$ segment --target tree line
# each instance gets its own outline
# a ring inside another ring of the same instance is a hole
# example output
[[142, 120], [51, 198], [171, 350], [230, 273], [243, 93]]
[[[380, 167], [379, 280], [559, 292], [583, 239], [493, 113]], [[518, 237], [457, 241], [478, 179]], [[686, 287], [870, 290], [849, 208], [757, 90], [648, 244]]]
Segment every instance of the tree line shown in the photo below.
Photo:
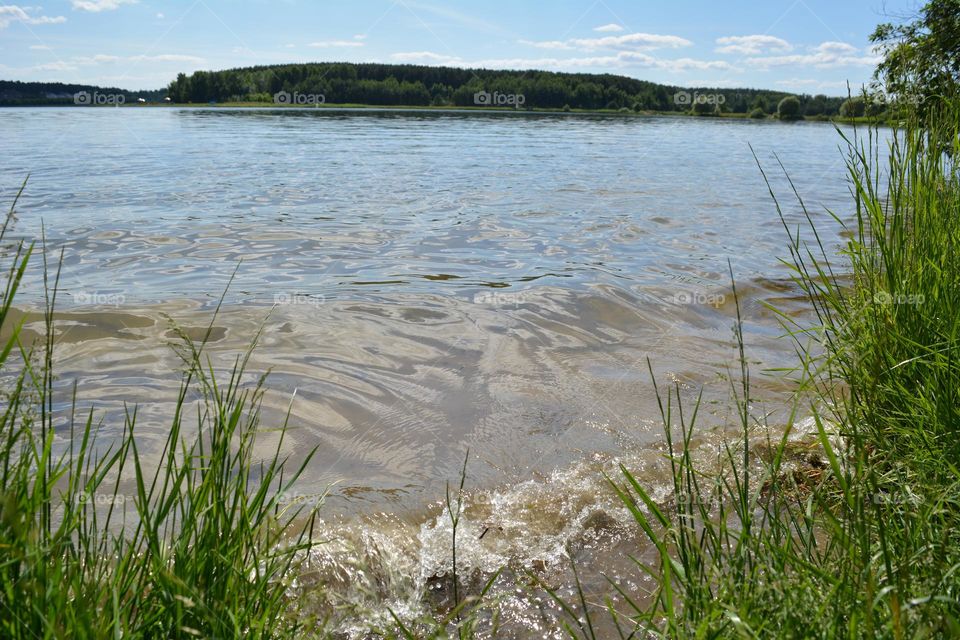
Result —
[[[477, 95], [502, 96], [522, 96], [523, 108], [644, 110], [657, 111], [689, 111], [699, 98], [707, 95], [718, 112], [745, 113], [759, 109], [768, 114], [776, 113], [778, 105], [789, 93], [755, 89], [680, 88], [617, 75], [457, 68], [419, 65], [366, 63], [306, 63], [248, 67], [217, 71], [199, 71], [189, 75], [181, 73], [168, 87], [169, 97], [177, 103], [239, 102], [281, 102], [295, 95], [320, 97], [326, 103], [395, 106], [497, 106], [496, 98], [478, 99]], [[844, 99], [822, 95], [797, 95], [803, 116], [837, 115]]]
[[125, 102], [136, 102], [139, 97], [149, 102], [160, 102], [168, 95], [166, 89], [132, 91], [113, 87], [103, 87], [81, 84], [68, 84], [57, 82], [28, 82], [0, 80], [0, 106], [63, 105], [78, 104], [74, 97], [83, 92], [92, 95], [96, 93], [114, 96], [123, 96]]

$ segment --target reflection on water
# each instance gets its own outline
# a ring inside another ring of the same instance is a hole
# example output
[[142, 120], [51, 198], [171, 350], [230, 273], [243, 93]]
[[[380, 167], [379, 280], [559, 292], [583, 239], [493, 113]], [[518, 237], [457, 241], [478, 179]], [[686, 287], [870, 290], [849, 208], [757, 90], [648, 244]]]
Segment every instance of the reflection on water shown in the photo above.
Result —
[[[603, 492], [597, 469], [630, 459], [656, 484], [661, 435], [646, 359], [661, 383], [676, 382], [690, 399], [706, 384], [704, 421], [720, 426], [729, 418], [726, 369], [734, 357], [731, 327], [736, 314], [727, 263], [737, 277], [758, 398], [776, 415], [787, 401], [789, 384], [761, 370], [793, 365], [793, 353], [767, 304], [801, 315], [805, 309], [777, 257], [785, 255], [785, 233], [747, 143], [767, 165], [778, 152], [829, 243], [841, 233], [825, 208], [844, 216], [847, 196], [836, 132], [829, 126], [690, 119], [274, 110], [136, 109], [0, 109], [0, 126], [16, 153], [0, 158], [5, 194], [30, 172], [14, 233], [35, 238], [43, 225], [49, 250], [63, 253], [56, 359], [64, 412], [75, 380], [81, 407], [93, 403], [104, 415], [104, 433], [119, 435], [124, 403], [137, 403], [143, 453], [158, 453], [175, 403], [181, 369], [169, 316], [189, 337], [202, 339], [224, 290], [223, 305], [208, 334], [208, 354], [224, 368], [264, 329], [250, 365], [251, 380], [269, 369], [265, 421], [279, 425], [289, 408], [291, 431], [285, 450], [295, 462], [317, 447], [300, 489], [307, 494], [332, 488], [323, 512], [339, 545], [317, 558], [316, 578], [328, 581], [357, 555], [391, 557], [391, 600], [408, 580], [422, 593], [444, 560], [443, 527], [428, 506], [457, 475], [468, 447], [473, 457], [468, 484], [501, 501], [494, 519], [490, 504], [475, 506], [470, 526], [492, 529], [465, 557], [484, 574], [498, 563], [556, 566], [562, 548], [588, 537], [583, 553], [634, 542], [628, 523]], [[37, 273], [22, 300], [27, 340], [43, 327]], [[789, 225], [803, 220], [783, 178], [771, 173]], [[611, 568], [609, 555], [595, 552], [592, 574]], [[397, 533], [371, 542], [368, 518], [381, 518], [373, 529]], [[518, 625], [537, 607], [515, 602]]]

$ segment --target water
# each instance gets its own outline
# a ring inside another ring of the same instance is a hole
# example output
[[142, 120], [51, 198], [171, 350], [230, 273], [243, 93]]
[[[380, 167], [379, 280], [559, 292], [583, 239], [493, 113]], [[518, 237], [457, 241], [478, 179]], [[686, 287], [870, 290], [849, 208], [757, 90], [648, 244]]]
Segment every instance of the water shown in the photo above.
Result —
[[[565, 546], [575, 545], [590, 575], [629, 570], [607, 551], [637, 546], [627, 517], [606, 492], [600, 472], [626, 460], [653, 486], [664, 477], [658, 465], [662, 437], [646, 359], [661, 383], [676, 382], [690, 399], [705, 384], [705, 422], [721, 426], [729, 419], [727, 368], [734, 360], [731, 328], [735, 315], [728, 268], [736, 275], [758, 395], [775, 417], [786, 406], [790, 385], [763, 370], [795, 364], [793, 351], [765, 302], [799, 316], [806, 310], [779, 258], [787, 256], [786, 235], [753, 155], [763, 164], [792, 226], [805, 220], [773, 155], [784, 163], [830, 248], [841, 240], [841, 229], [825, 211], [850, 216], [840, 137], [830, 125], [703, 119], [431, 112], [150, 108], [0, 109], [4, 203], [30, 173], [13, 233], [38, 238], [42, 227], [51, 256], [63, 251], [57, 361], [64, 410], [73, 379], [81, 402], [102, 412], [105, 436], [120, 434], [123, 403], [139, 402], [144, 452], [160, 449], [180, 380], [166, 314], [198, 336], [224, 294], [209, 350], [216, 363], [228, 366], [262, 326], [265, 332], [250, 365], [256, 375], [270, 368], [266, 421], [278, 423], [289, 405], [293, 430], [285, 448], [295, 462], [317, 446], [299, 491], [306, 496], [330, 489], [323, 512], [341, 544], [318, 557], [317, 581], [345, 575], [343, 591], [377, 610], [387, 600], [412, 611], [449, 559], [437, 504], [447, 480], [456, 480], [468, 447], [474, 545], [463, 558], [483, 576], [502, 564], [559, 571]], [[354, 564], [365, 557], [385, 592], [373, 602], [356, 594]], [[534, 602], [520, 597], [506, 615], [520, 630], [537, 628]], [[22, 312], [34, 313], [42, 301], [36, 273], [20, 301]]]

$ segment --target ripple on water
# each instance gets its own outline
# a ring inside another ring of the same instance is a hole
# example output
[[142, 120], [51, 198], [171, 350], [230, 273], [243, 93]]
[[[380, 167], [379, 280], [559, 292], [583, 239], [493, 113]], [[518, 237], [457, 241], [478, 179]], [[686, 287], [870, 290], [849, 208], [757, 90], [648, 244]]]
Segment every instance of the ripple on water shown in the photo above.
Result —
[[[434, 504], [470, 449], [473, 457], [462, 557], [470, 589], [498, 565], [509, 567], [499, 584], [506, 627], [537, 637], [552, 626], [549, 600], [515, 593], [515, 570], [533, 569], [569, 587], [563, 557], [567, 547], [585, 561], [587, 582], [605, 588], [601, 572], [642, 584], [609, 550], [636, 548], [628, 522], [598, 474], [625, 459], [652, 487], [662, 484], [656, 402], [647, 371], [691, 401], [705, 384], [703, 421], [721, 426], [728, 418], [727, 383], [718, 380], [733, 359], [731, 326], [736, 316], [727, 263], [736, 275], [750, 361], [757, 372], [792, 365], [794, 356], [766, 302], [801, 320], [807, 309], [778, 259], [787, 250], [782, 227], [747, 142], [765, 164], [778, 151], [828, 243], [840, 243], [841, 231], [822, 210], [844, 211], [848, 187], [836, 172], [837, 134], [830, 126], [761, 126], [748, 122], [665, 119], [312, 112], [257, 110], [50, 110], [0, 109], [0, 125], [9, 146], [22, 152], [0, 156], [0, 173], [17, 186], [31, 172], [10, 239], [45, 236], [50, 251], [63, 250], [55, 356], [59, 415], [68, 415], [74, 379], [80, 407], [94, 405], [103, 416], [103, 442], [121, 433], [126, 405], [138, 404], [138, 448], [145, 457], [159, 456], [175, 405], [183, 363], [170, 344], [209, 335], [207, 351], [215, 367], [228, 370], [262, 329], [245, 385], [271, 370], [263, 411], [264, 426], [291, 425], [283, 450], [295, 465], [316, 447], [298, 490], [312, 494], [331, 490], [323, 512], [332, 541], [311, 558], [315, 580], [344, 587], [310, 595], [321, 611], [342, 603], [384, 615], [388, 605], [405, 616], [448, 597], [448, 527]], [[41, 275], [31, 271], [14, 317], [25, 322], [22, 338], [33, 343], [43, 330]], [[754, 391], [774, 407], [782, 406], [791, 389], [781, 378], [756, 373]], [[781, 198], [787, 225], [804, 225], [805, 215], [790, 197]], [[790, 186], [780, 175], [770, 175], [775, 194], [789, 196]], [[266, 430], [256, 451], [266, 457], [277, 436]], [[85, 149], [85, 163], [63, 162], [64, 150]]]

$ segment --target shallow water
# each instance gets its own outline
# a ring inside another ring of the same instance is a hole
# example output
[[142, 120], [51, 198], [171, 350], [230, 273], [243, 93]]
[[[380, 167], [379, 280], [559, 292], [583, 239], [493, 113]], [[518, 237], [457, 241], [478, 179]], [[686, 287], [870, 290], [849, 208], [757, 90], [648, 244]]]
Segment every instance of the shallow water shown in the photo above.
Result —
[[[689, 400], [706, 384], [704, 422], [721, 426], [729, 417], [727, 369], [734, 361], [732, 325], [736, 315], [727, 263], [737, 279], [757, 396], [775, 416], [782, 414], [791, 388], [779, 375], [761, 371], [795, 364], [792, 348], [765, 302], [798, 316], [806, 310], [778, 259], [788, 255], [785, 232], [750, 148], [767, 171], [790, 225], [803, 224], [803, 216], [773, 153], [784, 163], [829, 247], [837, 247], [842, 231], [825, 210], [848, 216], [849, 200], [839, 136], [830, 125], [701, 119], [433, 112], [221, 109], [0, 109], [0, 126], [8, 152], [0, 158], [5, 203], [28, 172], [31, 180], [19, 204], [14, 234], [36, 238], [43, 228], [51, 257], [63, 252], [59, 299], [57, 367], [63, 411], [75, 379], [81, 404], [102, 411], [106, 436], [120, 434], [123, 403], [138, 403], [144, 452], [161, 446], [179, 387], [179, 363], [166, 313], [195, 337], [202, 334], [226, 289], [208, 351], [224, 367], [264, 328], [250, 366], [252, 378], [269, 369], [266, 422], [278, 425], [289, 406], [292, 431], [284, 447], [295, 461], [317, 448], [298, 491], [309, 496], [330, 488], [323, 512], [338, 540], [358, 539], [367, 556], [378, 546], [390, 548], [382, 573], [406, 576], [389, 589], [396, 596], [410, 578], [422, 592], [447, 558], [435, 504], [471, 449], [468, 486], [484, 500], [470, 526], [493, 528], [466, 561], [485, 575], [497, 565], [556, 567], [565, 545], [578, 543], [594, 573], [611, 570], [609, 548], [634, 543], [626, 518], [603, 488], [599, 470], [629, 460], [655, 485], [662, 435], [646, 359], [661, 383], [677, 382]], [[24, 312], [38, 309], [42, 299], [36, 272], [19, 302]], [[514, 607], [518, 628], [531, 629], [534, 605], [524, 600]], [[336, 566], [351, 556], [342, 548], [326, 560]]]

